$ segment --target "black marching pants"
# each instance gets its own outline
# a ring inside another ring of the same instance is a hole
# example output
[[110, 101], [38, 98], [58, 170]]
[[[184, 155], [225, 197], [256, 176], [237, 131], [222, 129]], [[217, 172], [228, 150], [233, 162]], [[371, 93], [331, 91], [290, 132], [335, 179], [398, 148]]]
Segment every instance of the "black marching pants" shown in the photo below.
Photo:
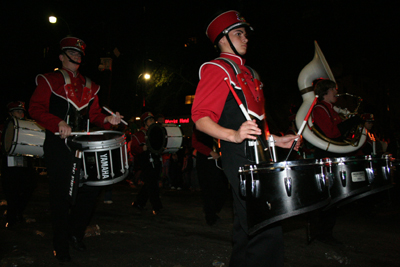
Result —
[[53, 245], [55, 250], [62, 253], [68, 252], [69, 246], [68, 241], [70, 236], [73, 235], [79, 240], [83, 238], [86, 228], [89, 224], [96, 204], [96, 200], [102, 188], [101, 186], [88, 186], [84, 185], [79, 187], [74, 206], [68, 199], [68, 193], [70, 186], [72, 171], [72, 162], [74, 155], [74, 151], [70, 151], [62, 139], [56, 137], [45, 139], [44, 148], [46, 164], [49, 177], [50, 204], [53, 230]]

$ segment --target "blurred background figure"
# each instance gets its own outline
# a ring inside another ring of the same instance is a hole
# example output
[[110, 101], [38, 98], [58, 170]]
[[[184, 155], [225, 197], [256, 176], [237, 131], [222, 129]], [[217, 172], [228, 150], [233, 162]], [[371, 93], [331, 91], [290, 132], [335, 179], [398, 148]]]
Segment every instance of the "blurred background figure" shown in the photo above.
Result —
[[[36, 186], [36, 176], [32, 164], [34, 159], [30, 157], [8, 155], [2, 146], [1, 180], [3, 189], [7, 201], [6, 228], [13, 228], [19, 224], [25, 222], [23, 215], [23, 213], [29, 201]], [[12, 125], [9, 120], [25, 120], [25, 103], [21, 101], [16, 101], [8, 104], [7, 107], [9, 116], [6, 121], [5, 126]], [[2, 145], [4, 145], [5, 131], [2, 137]]]
[[146, 144], [146, 138], [147, 132], [150, 126], [155, 123], [154, 115], [150, 112], [146, 112], [141, 115], [141, 122], [142, 126], [139, 131], [132, 135], [131, 152], [135, 159], [134, 160], [135, 164], [137, 164], [141, 171], [140, 179], [143, 181], [143, 185], [138, 194], [136, 199], [132, 204], [133, 207], [141, 211], [143, 210], [148, 200], [149, 200], [152, 206], [154, 216], [163, 208], [160, 198], [159, 180], [161, 172], [162, 162], [161, 156], [158, 154], [150, 152]]
[[215, 142], [214, 138], [198, 130], [193, 126], [192, 143], [193, 147], [197, 150], [196, 159], [196, 166], [197, 174], [203, 197], [203, 208], [207, 224], [211, 226], [217, 223], [220, 218], [217, 214], [220, 212], [226, 199], [229, 190], [228, 181], [222, 169], [217, 166], [217, 160], [221, 157], [216, 148], [219, 145]]

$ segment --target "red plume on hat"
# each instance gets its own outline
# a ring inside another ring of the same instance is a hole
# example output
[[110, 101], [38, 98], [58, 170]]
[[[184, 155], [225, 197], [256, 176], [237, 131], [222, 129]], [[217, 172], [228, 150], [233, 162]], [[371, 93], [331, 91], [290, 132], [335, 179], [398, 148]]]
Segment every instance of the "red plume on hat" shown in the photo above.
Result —
[[61, 50], [66, 50], [70, 49], [75, 50], [81, 53], [83, 54], [81, 55], [85, 55], [85, 51], [86, 45], [84, 41], [78, 38], [74, 37], [64, 37], [60, 42], [60, 46]]
[[208, 36], [212, 43], [216, 43], [222, 36], [226, 34], [231, 30], [235, 28], [247, 26], [251, 29], [250, 24], [246, 22], [244, 18], [240, 16], [239, 12], [234, 10], [230, 10], [223, 13], [217, 16], [208, 26], [206, 30], [206, 35]]
[[16, 102], [11, 102], [7, 104], [8, 113], [9, 112], [11, 112], [15, 110], [21, 110], [26, 111], [25, 108], [25, 102], [21, 101], [14, 101]]

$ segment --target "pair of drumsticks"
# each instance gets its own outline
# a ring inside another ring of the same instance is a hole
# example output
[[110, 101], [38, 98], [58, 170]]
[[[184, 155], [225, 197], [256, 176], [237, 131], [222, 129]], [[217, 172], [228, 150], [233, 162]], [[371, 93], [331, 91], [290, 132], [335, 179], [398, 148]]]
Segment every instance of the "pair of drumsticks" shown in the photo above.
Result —
[[[246, 119], [246, 120], [251, 121], [251, 118], [241, 101], [228, 80], [228, 78], [223, 79], [227, 84], [235, 99]], [[307, 114], [298, 132], [299, 137], [300, 136], [301, 135], [305, 127], [313, 108], [318, 98], [318, 95], [316, 95], [314, 100], [311, 105]], [[299, 138], [298, 136], [293, 142], [289, 152], [285, 160], [286, 161], [287, 161], [296, 144]], [[255, 160], [258, 161], [258, 159]], [[257, 158], [257, 153], [256, 156]]]
[[[88, 132], [71, 132], [71, 135], [103, 135], [103, 133], [101, 132], [89, 132], [89, 128], [87, 131]], [[109, 109], [104, 106], [103, 107], [104, 111], [105, 110], [113, 116], [116, 117], [116, 114]], [[128, 125], [128, 123], [122, 119], [121, 118], [121, 122], [125, 124], [126, 125]], [[58, 132], [56, 132], [55, 135], [60, 135], [60, 133]]]

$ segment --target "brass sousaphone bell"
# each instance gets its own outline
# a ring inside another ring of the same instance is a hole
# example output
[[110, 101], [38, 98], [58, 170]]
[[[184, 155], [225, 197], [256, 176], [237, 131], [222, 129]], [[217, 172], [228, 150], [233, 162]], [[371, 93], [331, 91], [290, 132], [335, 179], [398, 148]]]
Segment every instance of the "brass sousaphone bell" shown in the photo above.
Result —
[[[300, 128], [312, 103], [315, 98], [315, 94], [313, 90], [312, 83], [315, 80], [319, 78], [325, 78], [336, 82], [334, 77], [328, 64], [317, 42], [314, 40], [315, 48], [315, 54], [313, 60], [310, 62], [303, 68], [298, 77], [298, 86], [303, 99], [303, 102], [296, 115], [296, 126]], [[335, 153], [349, 153], [358, 150], [365, 143], [367, 135], [365, 128], [362, 126], [358, 126], [358, 130], [354, 137], [351, 141], [343, 142], [338, 142], [330, 139], [325, 136], [314, 127], [310, 116], [308, 123], [308, 127], [305, 127], [302, 136], [309, 142], [315, 146], [323, 150]]]

